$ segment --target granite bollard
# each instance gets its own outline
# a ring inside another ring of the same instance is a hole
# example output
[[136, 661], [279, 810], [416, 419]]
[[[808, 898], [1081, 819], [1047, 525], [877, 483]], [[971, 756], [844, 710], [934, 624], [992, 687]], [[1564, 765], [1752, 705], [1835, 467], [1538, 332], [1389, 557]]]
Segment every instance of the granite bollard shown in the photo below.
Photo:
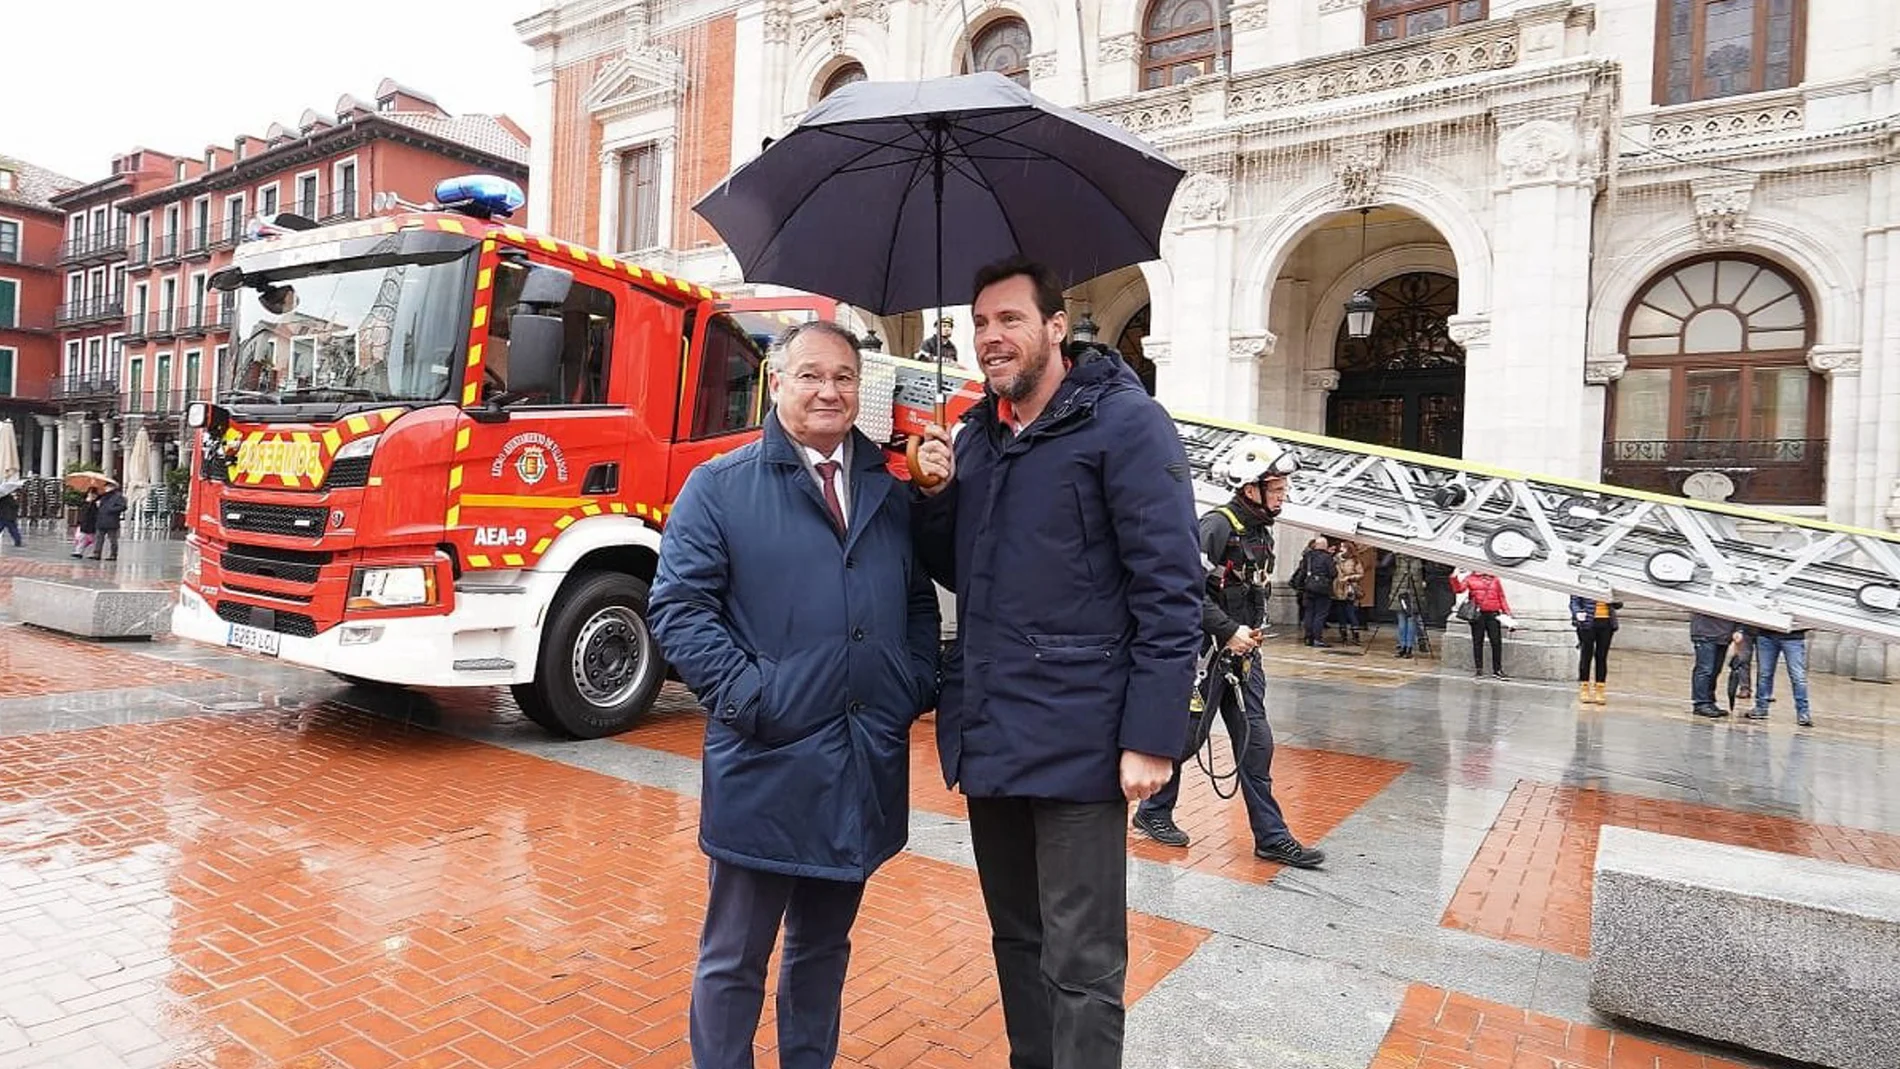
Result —
[[1589, 1003], [1599, 1011], [1730, 1044], [1838, 1069], [1893, 1069], [1900, 1064], [1900, 887], [1899, 873], [1605, 825], [1595, 858]]
[[168, 632], [174, 594], [166, 589], [126, 589], [105, 580], [67, 579], [53, 580], [21, 577], [13, 579], [12, 606], [13, 616], [23, 623], [88, 638], [148, 638]]

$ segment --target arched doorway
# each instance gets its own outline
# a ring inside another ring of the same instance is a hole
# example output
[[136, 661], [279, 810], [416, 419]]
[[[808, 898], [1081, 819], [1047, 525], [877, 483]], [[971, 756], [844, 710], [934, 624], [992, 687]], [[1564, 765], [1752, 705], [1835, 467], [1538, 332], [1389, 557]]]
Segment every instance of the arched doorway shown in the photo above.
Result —
[[1465, 351], [1449, 337], [1447, 321], [1458, 309], [1457, 278], [1433, 271], [1412, 271], [1389, 278], [1370, 290], [1377, 306], [1371, 335], [1363, 340], [1350, 337], [1346, 323], [1341, 322], [1334, 344], [1333, 364], [1340, 382], [1327, 401], [1327, 433], [1335, 437], [1451, 457], [1462, 456]]
[[1150, 332], [1151, 305], [1145, 304], [1130, 316], [1112, 342], [1114, 348], [1121, 354], [1142, 381], [1144, 387], [1151, 396], [1156, 392], [1156, 368], [1153, 362], [1147, 359], [1143, 351], [1143, 341]]

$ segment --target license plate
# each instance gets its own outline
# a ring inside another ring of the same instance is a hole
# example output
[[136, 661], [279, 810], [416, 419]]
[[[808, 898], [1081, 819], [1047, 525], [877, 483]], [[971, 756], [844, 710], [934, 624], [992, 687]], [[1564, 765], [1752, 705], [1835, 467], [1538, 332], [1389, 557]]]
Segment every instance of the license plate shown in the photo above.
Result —
[[273, 657], [278, 656], [281, 636], [276, 632], [239, 624], [231, 624], [227, 639], [227, 645]]

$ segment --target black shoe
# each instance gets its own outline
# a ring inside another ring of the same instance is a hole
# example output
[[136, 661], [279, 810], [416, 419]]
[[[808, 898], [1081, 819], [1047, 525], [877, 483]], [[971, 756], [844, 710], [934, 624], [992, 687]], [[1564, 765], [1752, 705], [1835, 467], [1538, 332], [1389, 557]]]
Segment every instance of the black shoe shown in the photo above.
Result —
[[1756, 720], [1764, 720], [1768, 719], [1770, 714], [1767, 710], [1751, 708], [1744, 714], [1747, 719]]
[[1500, 669], [1496, 669], [1491, 673], [1496, 679], [1508, 681], [1512, 678], [1509, 676]]
[[1712, 704], [1700, 704], [1693, 707], [1692, 711], [1693, 715], [1714, 719], [1725, 718], [1729, 715], [1728, 711]]
[[1472, 679], [1479, 679], [1483, 678], [1485, 674], [1482, 668], [1475, 668], [1472, 674]]
[[1137, 811], [1132, 821], [1133, 829], [1162, 845], [1171, 847], [1184, 848], [1190, 844], [1190, 837], [1167, 817], [1142, 813]]
[[1316, 869], [1325, 863], [1326, 855], [1322, 850], [1306, 847], [1294, 839], [1289, 838], [1278, 843], [1255, 847], [1255, 856], [1263, 860], [1304, 869]]
[[1310, 644], [1315, 648], [1331, 648], [1331, 645], [1323, 640], [1315, 640]]

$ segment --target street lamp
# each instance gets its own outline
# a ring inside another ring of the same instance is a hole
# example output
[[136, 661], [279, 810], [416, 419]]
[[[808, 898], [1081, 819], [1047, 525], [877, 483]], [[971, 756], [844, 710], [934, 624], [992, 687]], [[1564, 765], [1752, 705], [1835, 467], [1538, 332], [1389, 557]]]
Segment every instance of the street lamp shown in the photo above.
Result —
[[1365, 339], [1371, 335], [1376, 311], [1376, 302], [1365, 287], [1364, 283], [1366, 256], [1366, 228], [1370, 207], [1361, 207], [1361, 255], [1359, 263], [1360, 286], [1344, 304], [1349, 336], [1354, 339]]
[[1070, 332], [1072, 340], [1079, 344], [1092, 344], [1096, 339], [1098, 332], [1098, 328], [1089, 311], [1084, 310], [1079, 318], [1071, 325]]

